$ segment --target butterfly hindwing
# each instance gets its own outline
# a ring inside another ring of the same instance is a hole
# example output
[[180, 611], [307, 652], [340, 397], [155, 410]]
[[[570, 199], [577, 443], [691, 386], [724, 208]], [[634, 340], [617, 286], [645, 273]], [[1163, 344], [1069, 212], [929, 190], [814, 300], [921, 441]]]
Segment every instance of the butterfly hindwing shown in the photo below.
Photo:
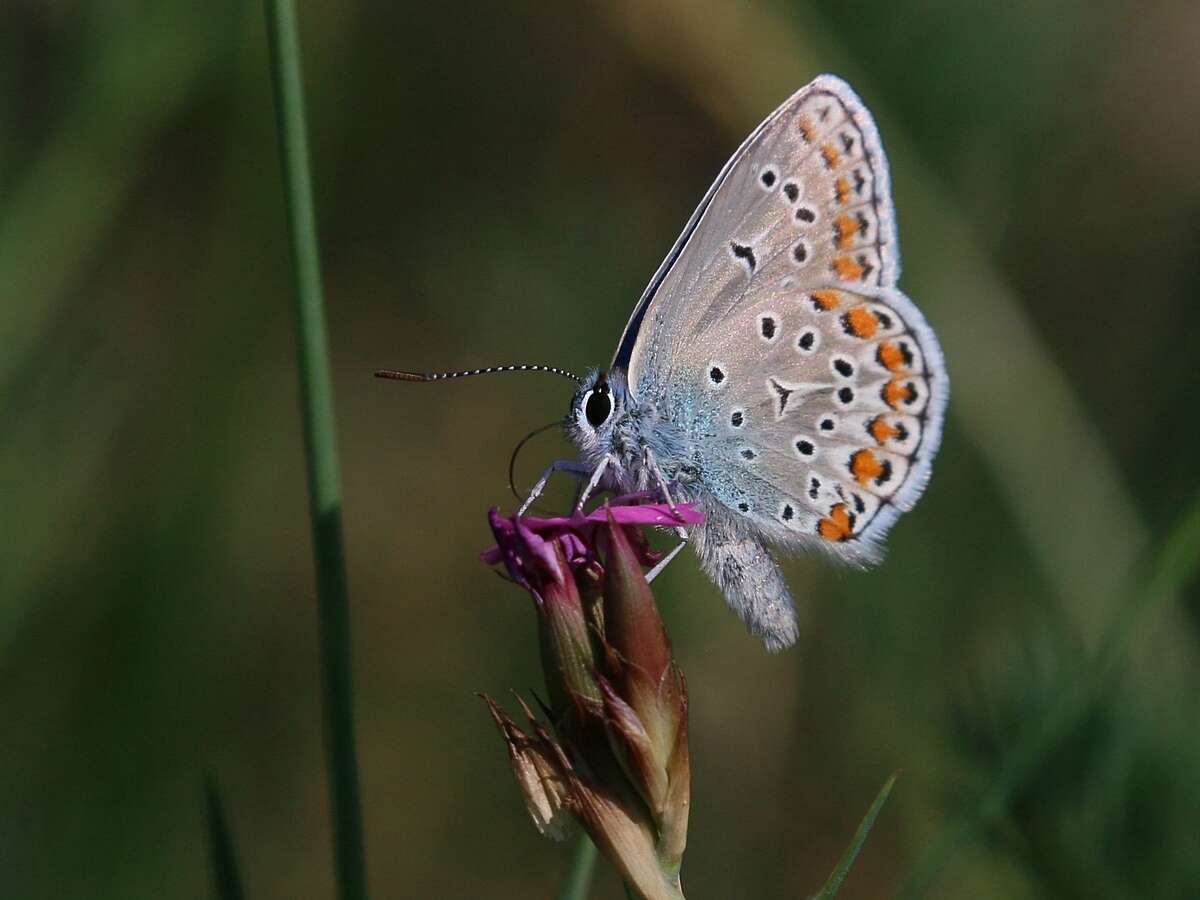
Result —
[[899, 513], [911, 507], [924, 486], [939, 441], [946, 382], [937, 341], [912, 302], [895, 288], [855, 291], [833, 286], [804, 290], [776, 281], [775, 288], [758, 291], [747, 302], [713, 323], [697, 339], [697, 349], [708, 355], [682, 354], [680, 396], [696, 396], [686, 427], [696, 436], [705, 483], [720, 502], [780, 544], [819, 546], [854, 561], [876, 560], [884, 534]]

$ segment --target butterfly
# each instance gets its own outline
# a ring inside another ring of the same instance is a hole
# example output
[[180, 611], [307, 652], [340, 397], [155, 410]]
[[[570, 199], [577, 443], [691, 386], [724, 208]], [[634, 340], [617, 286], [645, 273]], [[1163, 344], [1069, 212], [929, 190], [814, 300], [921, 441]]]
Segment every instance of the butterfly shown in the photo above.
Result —
[[564, 426], [580, 458], [554, 462], [539, 481], [521, 510], [528, 508], [554, 472], [570, 472], [585, 482], [579, 504], [595, 490], [658, 491], [669, 503], [694, 502], [706, 521], [681, 534], [732, 608], [772, 652], [796, 642], [797, 612], [773, 550], [818, 552], [860, 566], [880, 561], [887, 530], [920, 498], [938, 448], [948, 395], [948, 378], [937, 339], [918, 308], [896, 287], [900, 265], [887, 162], [873, 118], [851, 88], [836, 76], [822, 75], [792, 95], [750, 134], [717, 176], [636, 305], [607, 370], [592, 369], [582, 378], [549, 366], [511, 366], [431, 375], [386, 371], [381, 376], [426, 381], [499, 371], [550, 371], [578, 381]]

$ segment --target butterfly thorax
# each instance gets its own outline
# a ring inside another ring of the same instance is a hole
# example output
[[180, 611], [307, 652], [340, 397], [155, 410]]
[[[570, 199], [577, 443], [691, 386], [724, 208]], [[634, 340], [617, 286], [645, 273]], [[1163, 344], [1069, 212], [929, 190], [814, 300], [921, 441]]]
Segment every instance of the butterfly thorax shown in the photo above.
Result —
[[[656, 481], [652, 467], [656, 464], [664, 478], [680, 488], [681, 500], [691, 495], [686, 486], [696, 481], [699, 474], [689, 442], [677, 421], [653, 401], [639, 402], [629, 391], [624, 370], [617, 368], [606, 374], [595, 370], [588, 373], [574, 397], [566, 422], [566, 435], [579, 449], [581, 462], [593, 471], [607, 460], [607, 468], [601, 486], [622, 492], [652, 489]], [[601, 392], [607, 396], [609, 407], [605, 416], [605, 402]]]

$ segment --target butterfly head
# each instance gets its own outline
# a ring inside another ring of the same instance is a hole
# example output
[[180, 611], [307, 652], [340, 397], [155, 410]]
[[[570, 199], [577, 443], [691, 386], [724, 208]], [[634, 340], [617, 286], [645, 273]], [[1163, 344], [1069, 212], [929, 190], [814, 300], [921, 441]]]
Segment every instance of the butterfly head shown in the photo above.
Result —
[[566, 421], [566, 429], [568, 436], [581, 450], [585, 459], [593, 453], [603, 455], [612, 444], [614, 430], [624, 418], [628, 404], [628, 396], [622, 370], [615, 368], [612, 372], [590, 371], [585, 375], [573, 397]]

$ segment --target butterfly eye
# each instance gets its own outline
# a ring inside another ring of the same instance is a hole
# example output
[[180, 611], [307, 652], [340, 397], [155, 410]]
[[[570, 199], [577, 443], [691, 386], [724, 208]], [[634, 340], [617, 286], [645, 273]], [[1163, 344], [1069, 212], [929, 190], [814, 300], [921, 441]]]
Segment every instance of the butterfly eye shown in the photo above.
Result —
[[607, 387], [602, 387], [589, 392], [584, 401], [584, 413], [589, 424], [594, 428], [600, 427], [610, 416], [612, 409], [612, 401]]

